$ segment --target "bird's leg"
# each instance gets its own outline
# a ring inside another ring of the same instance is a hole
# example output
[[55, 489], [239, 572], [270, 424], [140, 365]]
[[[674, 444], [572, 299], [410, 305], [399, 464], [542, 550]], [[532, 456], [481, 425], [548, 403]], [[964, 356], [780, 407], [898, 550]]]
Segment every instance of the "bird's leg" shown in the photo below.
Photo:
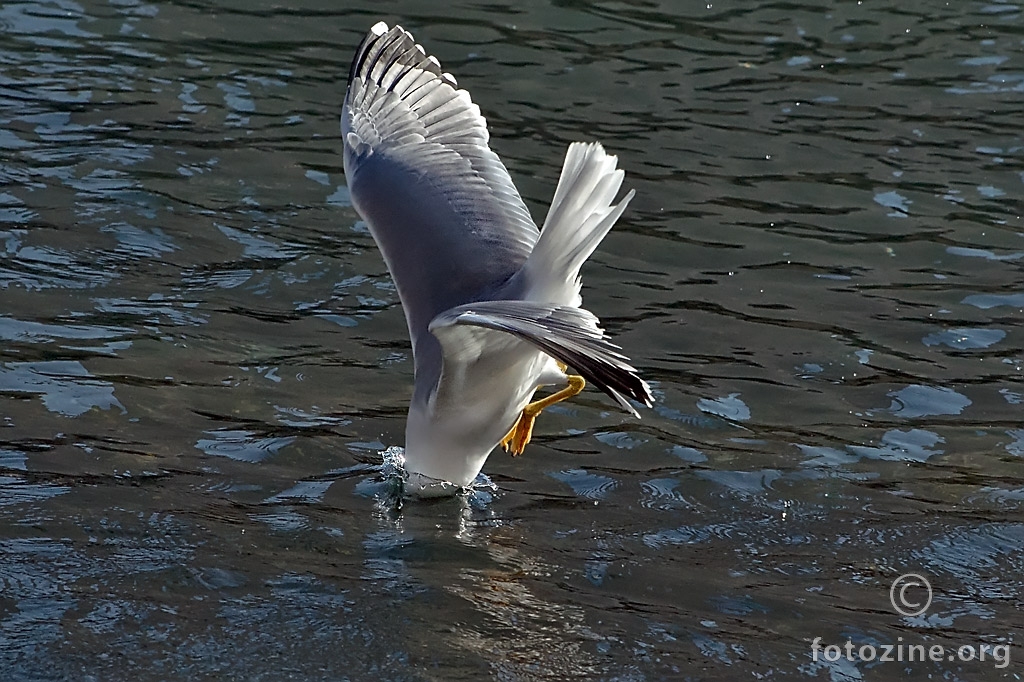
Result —
[[514, 456], [521, 454], [531, 439], [533, 427], [537, 416], [547, 407], [576, 395], [584, 389], [586, 383], [583, 377], [578, 375], [567, 375], [568, 386], [546, 397], [528, 404], [523, 410], [516, 422], [505, 437], [499, 443], [503, 448]]

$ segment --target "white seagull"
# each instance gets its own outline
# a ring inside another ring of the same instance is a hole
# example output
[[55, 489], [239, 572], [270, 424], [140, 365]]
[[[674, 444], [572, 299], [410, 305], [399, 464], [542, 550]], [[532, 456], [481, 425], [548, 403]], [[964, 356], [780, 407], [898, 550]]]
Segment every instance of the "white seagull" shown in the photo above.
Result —
[[[488, 145], [487, 123], [470, 97], [402, 27], [376, 23], [358, 47], [352, 64], [341, 121], [345, 172], [353, 205], [367, 224], [397, 287], [413, 348], [415, 380], [406, 427], [404, 459], [406, 492], [423, 496], [450, 495], [474, 481], [492, 450], [499, 444], [517, 456], [530, 440], [535, 419], [544, 408], [579, 393], [589, 381], [638, 418], [629, 398], [651, 406], [650, 388], [599, 326], [597, 316], [582, 308], [580, 269], [624, 211], [634, 192], [613, 203], [625, 175], [599, 143], [571, 143], [542, 231], [537, 228], [502, 162]], [[531, 403], [535, 391], [542, 386], [561, 387], [552, 394]]]

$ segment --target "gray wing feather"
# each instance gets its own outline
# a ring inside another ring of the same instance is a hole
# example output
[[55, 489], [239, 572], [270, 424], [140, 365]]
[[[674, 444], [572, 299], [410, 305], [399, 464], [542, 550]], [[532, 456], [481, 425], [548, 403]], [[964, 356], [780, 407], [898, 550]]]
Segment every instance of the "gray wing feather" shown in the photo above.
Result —
[[618, 404], [635, 416], [640, 416], [625, 398], [632, 398], [648, 406], [654, 402], [649, 387], [639, 376], [619, 347], [608, 340], [594, 315], [585, 309], [569, 306], [557, 306], [517, 300], [499, 300], [478, 302], [459, 306], [438, 315], [429, 325], [431, 332], [450, 325], [471, 325], [508, 333], [528, 342], [552, 357], [575, 369], [588, 381], [616, 400]]
[[[379, 23], [372, 28], [357, 50], [352, 64], [342, 119], [346, 174], [354, 206], [367, 222], [397, 284], [414, 336], [439, 312], [455, 304], [473, 300], [503, 284], [523, 265], [540, 234], [501, 160], [489, 149], [486, 122], [466, 91], [457, 89], [456, 81], [400, 27]], [[412, 252], [422, 258], [442, 258], [429, 268], [406, 268]]]

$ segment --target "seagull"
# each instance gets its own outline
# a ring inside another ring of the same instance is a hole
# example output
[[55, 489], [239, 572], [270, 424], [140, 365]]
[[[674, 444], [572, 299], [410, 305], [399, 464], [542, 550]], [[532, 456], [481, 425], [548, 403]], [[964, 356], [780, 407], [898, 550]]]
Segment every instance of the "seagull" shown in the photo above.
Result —
[[[634, 190], [614, 204], [625, 175], [599, 143], [571, 143], [542, 229], [538, 229], [499, 157], [489, 148], [486, 121], [470, 96], [403, 28], [379, 22], [366, 34], [353, 57], [341, 120], [345, 175], [353, 205], [374, 238], [397, 289], [407, 323], [414, 358], [414, 386], [406, 423], [403, 486], [408, 495], [427, 497], [451, 495], [470, 486], [498, 445], [518, 456], [531, 440], [535, 420], [542, 410], [579, 393], [588, 382], [605, 392], [625, 411], [640, 418], [630, 399], [651, 407], [651, 390], [619, 348], [608, 339], [594, 314], [582, 308], [580, 268], [626, 209]], [[556, 387], [552, 394], [533, 400], [540, 387]]]

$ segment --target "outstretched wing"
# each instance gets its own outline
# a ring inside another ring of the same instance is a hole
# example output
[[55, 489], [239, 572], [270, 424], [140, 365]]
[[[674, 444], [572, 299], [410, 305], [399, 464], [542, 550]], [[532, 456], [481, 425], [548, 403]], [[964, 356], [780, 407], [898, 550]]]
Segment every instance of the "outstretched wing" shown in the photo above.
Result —
[[458, 352], [458, 343], [475, 341], [474, 336], [464, 336], [453, 332], [460, 325], [469, 325], [506, 333], [525, 340], [550, 356], [575, 369], [588, 381], [616, 400], [619, 405], [635, 416], [640, 416], [625, 398], [630, 397], [650, 407], [653, 401], [648, 384], [638, 376], [637, 370], [629, 364], [629, 359], [620, 352], [620, 348], [607, 339], [595, 316], [587, 310], [571, 306], [558, 306], [518, 300], [496, 300], [466, 304], [444, 312], [431, 322], [430, 329], [440, 340], [445, 349], [445, 357]]
[[344, 141], [344, 165], [353, 205], [368, 224], [400, 293], [414, 345], [435, 315], [454, 306], [486, 296], [511, 277], [526, 260], [540, 234], [501, 160], [489, 149], [486, 122], [466, 91], [456, 89], [456, 81], [399, 26], [389, 29], [382, 21], [373, 27], [358, 48], [351, 69], [341, 124]]

